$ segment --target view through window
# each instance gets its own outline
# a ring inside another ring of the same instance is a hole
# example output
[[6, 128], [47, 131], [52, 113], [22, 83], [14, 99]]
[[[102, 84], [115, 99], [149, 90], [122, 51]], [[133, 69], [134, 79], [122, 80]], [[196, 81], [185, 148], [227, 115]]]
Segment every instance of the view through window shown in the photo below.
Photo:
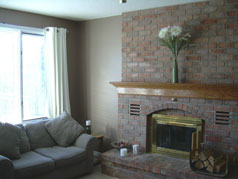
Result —
[[25, 32], [20, 29], [15, 29], [0, 27], [0, 96], [0, 122], [16, 123], [20, 123], [24, 120], [26, 120], [44, 117], [46, 116], [46, 85], [45, 87], [46, 80], [43, 51], [44, 45], [44, 37], [42, 34], [31, 32]]

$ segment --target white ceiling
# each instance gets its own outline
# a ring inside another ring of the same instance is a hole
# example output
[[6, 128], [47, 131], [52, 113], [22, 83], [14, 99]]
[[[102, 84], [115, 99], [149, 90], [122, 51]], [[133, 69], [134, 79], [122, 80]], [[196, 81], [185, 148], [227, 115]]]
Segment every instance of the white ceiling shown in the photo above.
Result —
[[58, 17], [71, 20], [78, 20], [76, 21], [94, 19], [107, 17], [120, 15], [124, 12], [133, 11], [152, 8], [166, 6], [194, 2], [207, 1], [205, 0], [127, 0], [127, 3], [123, 4], [119, 4], [119, 0], [0, 0], [0, 7], [5, 8], [23, 11], [51, 16]]

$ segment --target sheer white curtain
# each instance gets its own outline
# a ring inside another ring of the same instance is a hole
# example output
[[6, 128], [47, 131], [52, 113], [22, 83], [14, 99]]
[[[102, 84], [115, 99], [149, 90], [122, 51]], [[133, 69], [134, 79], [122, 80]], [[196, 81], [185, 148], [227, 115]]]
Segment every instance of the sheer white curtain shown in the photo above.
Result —
[[45, 58], [46, 77], [47, 77], [46, 81], [47, 89], [48, 111], [48, 117], [55, 117], [59, 115], [65, 111], [71, 113], [70, 105], [69, 92], [68, 81], [67, 58], [66, 36], [67, 30], [63, 28], [49, 27], [44, 29], [45, 39]]

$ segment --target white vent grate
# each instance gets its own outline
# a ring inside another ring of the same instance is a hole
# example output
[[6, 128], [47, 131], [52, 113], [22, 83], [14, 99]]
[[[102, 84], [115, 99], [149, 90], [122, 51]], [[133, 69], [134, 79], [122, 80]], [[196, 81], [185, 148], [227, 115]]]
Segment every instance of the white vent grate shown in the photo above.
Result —
[[221, 125], [229, 125], [230, 121], [230, 112], [216, 111], [215, 118], [215, 123]]
[[129, 104], [129, 114], [135, 116], [140, 116], [141, 110], [141, 105], [137, 104]]

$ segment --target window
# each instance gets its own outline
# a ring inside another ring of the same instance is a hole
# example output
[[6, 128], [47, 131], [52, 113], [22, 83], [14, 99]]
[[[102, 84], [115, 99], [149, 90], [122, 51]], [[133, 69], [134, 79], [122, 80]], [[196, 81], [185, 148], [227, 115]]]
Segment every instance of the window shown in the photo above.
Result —
[[33, 29], [25, 28], [16, 28], [2, 27], [0, 24], [0, 122], [16, 123], [20, 123], [24, 120], [28, 120], [37, 118], [41, 118], [46, 116], [46, 80], [43, 51], [44, 45], [44, 38], [42, 31]]

